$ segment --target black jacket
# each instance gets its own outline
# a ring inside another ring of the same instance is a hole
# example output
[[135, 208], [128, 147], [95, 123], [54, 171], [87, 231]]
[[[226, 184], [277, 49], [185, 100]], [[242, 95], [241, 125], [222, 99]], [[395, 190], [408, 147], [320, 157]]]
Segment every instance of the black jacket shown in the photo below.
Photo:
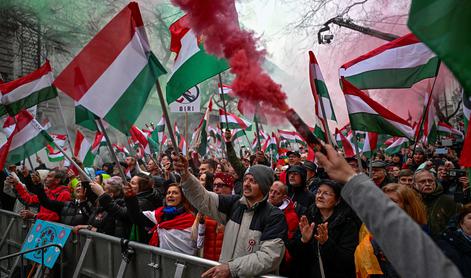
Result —
[[[328, 240], [322, 245], [318, 245], [317, 240], [313, 237], [309, 243], [302, 243], [299, 228], [293, 240], [288, 241], [286, 245], [293, 259], [289, 277], [321, 277], [318, 253], [318, 246], [320, 246], [320, 252], [322, 259], [325, 275], [328, 278], [337, 278], [355, 277], [354, 253], [358, 243], [359, 229], [361, 223], [352, 210], [346, 204], [342, 202], [335, 209], [333, 214], [328, 218]], [[310, 223], [315, 222], [314, 233], [317, 229], [317, 224], [323, 223], [320, 213], [314, 204], [307, 210], [307, 217]]]
[[91, 216], [89, 222], [90, 225], [97, 228], [97, 232], [103, 233], [117, 237], [124, 238], [129, 238], [131, 227], [131, 222], [127, 216], [125, 204], [124, 200], [120, 198], [113, 200], [111, 196], [107, 194], [102, 194], [98, 199], [99, 206]]
[[450, 228], [445, 231], [437, 242], [437, 245], [441, 248], [444, 253], [459, 269], [463, 276], [468, 278], [471, 277], [471, 241], [465, 238], [463, 234], [455, 228]]

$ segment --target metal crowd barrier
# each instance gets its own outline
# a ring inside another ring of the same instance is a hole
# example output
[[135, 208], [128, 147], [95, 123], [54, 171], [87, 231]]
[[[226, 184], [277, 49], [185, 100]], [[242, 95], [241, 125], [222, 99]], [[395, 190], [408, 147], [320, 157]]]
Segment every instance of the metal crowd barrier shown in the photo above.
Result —
[[[77, 234], [72, 233], [64, 247], [63, 262], [63, 271], [64, 277], [91, 277], [96, 278], [115, 277], [119, 278], [126, 277], [146, 277], [159, 278], [163, 277], [186, 278], [200, 277], [203, 272], [219, 263], [214, 261], [175, 252], [140, 243], [86, 230], [82, 230]], [[0, 209], [0, 257], [19, 252], [32, 222], [22, 220], [18, 214]], [[12, 277], [15, 267], [20, 264], [19, 258], [0, 261], [0, 277]], [[277, 277], [275, 276], [262, 276], [266, 277]]]

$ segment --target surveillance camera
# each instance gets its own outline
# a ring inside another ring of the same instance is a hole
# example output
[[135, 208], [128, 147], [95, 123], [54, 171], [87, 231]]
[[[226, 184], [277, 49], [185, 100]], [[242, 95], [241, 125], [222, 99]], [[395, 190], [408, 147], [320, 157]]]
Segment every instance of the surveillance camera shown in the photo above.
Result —
[[323, 39], [324, 42], [328, 44], [331, 43], [332, 40], [334, 36], [332, 35], [334, 34], [326, 34], [328, 35], [323, 35], [322, 39]]

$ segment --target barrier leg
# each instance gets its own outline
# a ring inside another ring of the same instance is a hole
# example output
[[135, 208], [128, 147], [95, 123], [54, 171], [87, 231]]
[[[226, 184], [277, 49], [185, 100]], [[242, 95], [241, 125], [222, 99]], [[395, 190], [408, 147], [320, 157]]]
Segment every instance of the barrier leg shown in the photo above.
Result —
[[75, 278], [79, 277], [80, 272], [86, 255], [92, 241], [93, 240], [89, 237], [87, 237], [86, 241], [78, 262], [76, 267], [74, 271], [74, 273], [72, 277]]
[[11, 218], [9, 223], [0, 242], [0, 251], [5, 243], [10, 231], [13, 226], [14, 223], [16, 219], [15, 218]]
[[16, 268], [19, 264], [20, 263], [20, 259], [21, 258], [17, 257], [14, 262], [11, 268], [9, 273], [8, 278], [12, 278], [14, 274]]
[[176, 267], [174, 278], [179, 278], [183, 277], [183, 272], [186, 266], [184, 266], [186, 265], [178, 262], [175, 263]]
[[134, 249], [128, 246], [129, 242], [129, 240], [121, 239], [121, 250], [122, 260], [116, 277], [119, 278], [125, 277], [124, 276], [127, 266], [129, 263], [134, 253]]

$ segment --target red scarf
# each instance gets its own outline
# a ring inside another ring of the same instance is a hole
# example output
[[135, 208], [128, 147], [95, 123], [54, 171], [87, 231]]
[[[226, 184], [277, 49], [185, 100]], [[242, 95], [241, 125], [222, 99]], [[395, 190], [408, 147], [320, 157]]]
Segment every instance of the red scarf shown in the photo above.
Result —
[[154, 233], [153, 234], [148, 244], [154, 246], [159, 246], [158, 228], [163, 229], [172, 229], [183, 230], [188, 228], [192, 226], [195, 220], [195, 216], [189, 212], [185, 212], [178, 215], [174, 218], [170, 220], [167, 220], [161, 223], [160, 222], [163, 215], [163, 211], [164, 207], [162, 206], [154, 211], [157, 223], [152, 230], [149, 231]]

